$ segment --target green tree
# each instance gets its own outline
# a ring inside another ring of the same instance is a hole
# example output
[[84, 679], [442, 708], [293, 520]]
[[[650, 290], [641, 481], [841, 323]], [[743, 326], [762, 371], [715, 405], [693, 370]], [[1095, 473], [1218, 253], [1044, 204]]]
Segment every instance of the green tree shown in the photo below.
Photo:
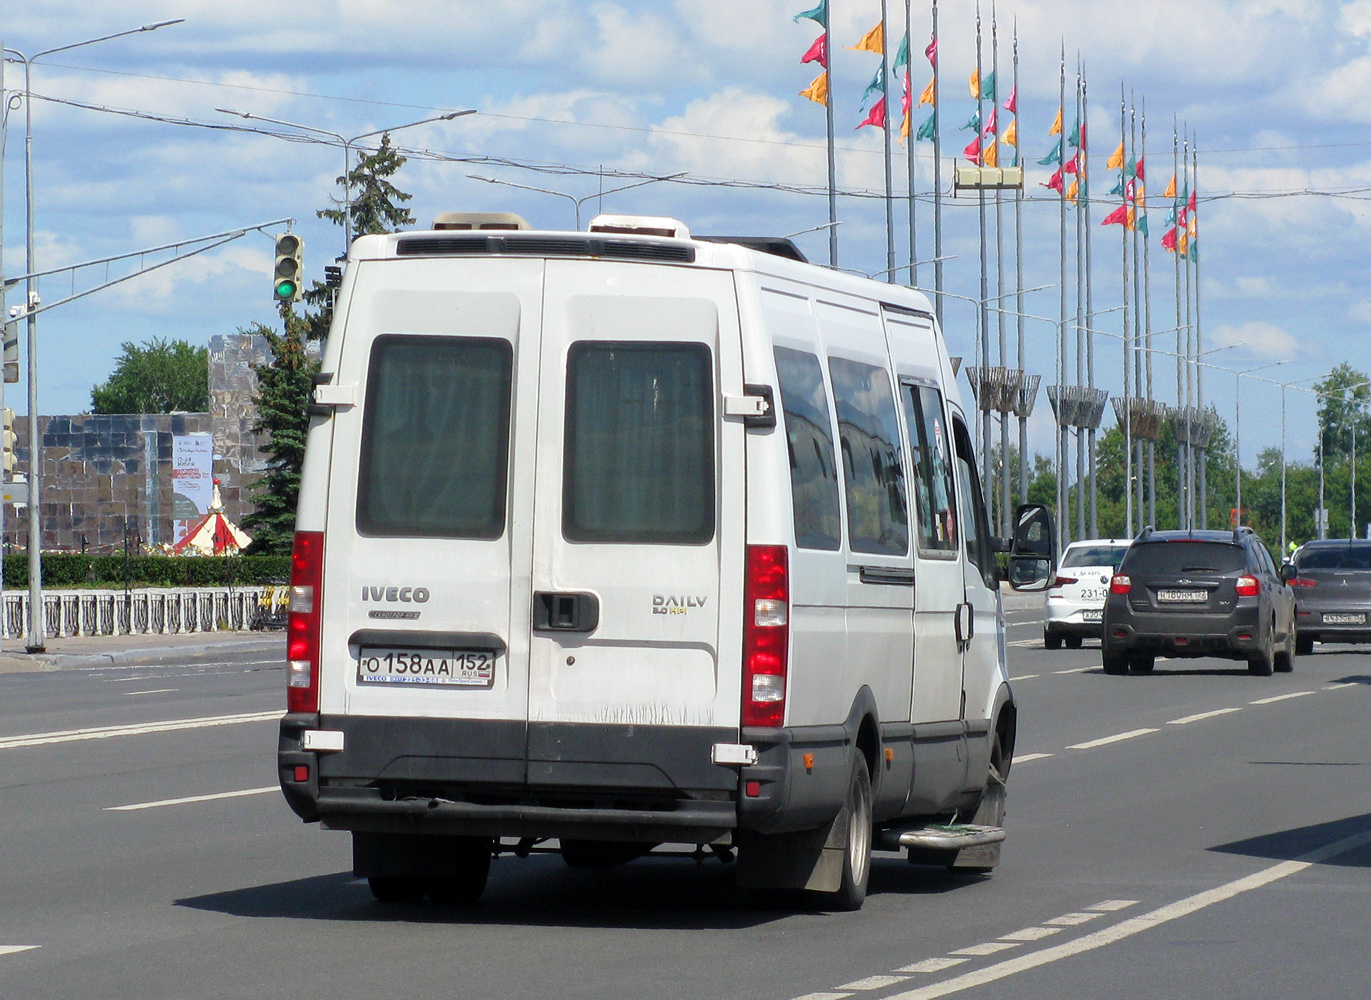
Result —
[[[264, 336], [272, 353], [271, 363], [255, 366], [260, 388], [255, 399], [259, 418], [254, 430], [267, 435], [268, 471], [251, 489], [256, 510], [244, 519], [244, 527], [254, 535], [252, 553], [286, 554], [291, 551], [308, 422], [307, 408], [318, 363], [310, 359], [307, 344], [325, 339], [332, 320], [333, 290], [317, 279], [304, 294], [305, 309], [297, 314], [289, 302], [281, 305], [283, 333], [258, 323], [246, 331]], [[348, 173], [352, 205], [353, 235], [385, 233], [415, 222], [400, 204], [412, 198], [389, 180], [406, 160], [391, 147], [387, 133], [376, 153], [363, 155], [357, 167]], [[316, 213], [342, 227], [347, 221], [346, 202], [336, 201], [336, 206]]]
[[91, 392], [92, 414], [129, 414], [208, 411], [209, 402], [208, 373], [208, 352], [206, 347], [195, 347], [183, 340], [152, 339], [145, 341], [141, 347], [126, 341], [112, 373], [104, 383], [93, 386]]
[[1359, 451], [1364, 442], [1371, 443], [1371, 386], [1366, 375], [1344, 362], [1333, 368], [1325, 378], [1315, 384], [1314, 388], [1320, 395], [1321, 404], [1317, 412], [1318, 425], [1322, 436], [1324, 455], [1330, 460], [1347, 458], [1351, 452], [1353, 429], [1355, 428]]

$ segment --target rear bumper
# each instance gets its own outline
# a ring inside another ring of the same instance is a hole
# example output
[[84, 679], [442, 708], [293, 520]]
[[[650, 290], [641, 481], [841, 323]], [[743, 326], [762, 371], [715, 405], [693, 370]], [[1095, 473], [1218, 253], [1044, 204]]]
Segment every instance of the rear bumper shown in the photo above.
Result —
[[[1297, 609], [1296, 622], [1297, 634], [1301, 637], [1327, 642], [1364, 643], [1371, 642], [1371, 623], [1328, 623], [1323, 621], [1324, 614], [1367, 614], [1363, 608], [1345, 610], [1334, 608]], [[1371, 613], [1367, 618], [1371, 622]]]
[[1242, 658], [1262, 650], [1264, 638], [1260, 622], [1260, 607], [1254, 604], [1223, 615], [1205, 615], [1189, 613], [1135, 613], [1107, 618], [1104, 624], [1102, 643], [1106, 651], [1116, 653], [1151, 653], [1173, 657], [1226, 656]]

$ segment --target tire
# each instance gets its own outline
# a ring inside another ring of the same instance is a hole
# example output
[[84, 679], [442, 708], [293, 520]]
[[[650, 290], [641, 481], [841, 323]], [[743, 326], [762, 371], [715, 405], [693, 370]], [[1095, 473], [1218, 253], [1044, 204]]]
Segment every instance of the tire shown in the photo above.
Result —
[[1129, 657], [1125, 654], [1112, 654], [1106, 651], [1102, 656], [1102, 665], [1104, 673], [1111, 675], [1123, 675], [1128, 673], [1129, 667]]
[[1044, 648], [1048, 650], [1059, 650], [1062, 645], [1062, 636], [1054, 632], [1044, 630]]
[[1273, 668], [1276, 672], [1289, 673], [1293, 671], [1295, 658], [1297, 654], [1297, 642], [1293, 629], [1287, 636], [1282, 648], [1274, 654]]
[[1254, 676], [1269, 676], [1273, 673], [1275, 656], [1273, 637], [1269, 636], [1267, 644], [1257, 653], [1248, 657], [1248, 669], [1250, 674]]
[[605, 869], [630, 862], [650, 852], [656, 845], [651, 843], [577, 840], [561, 840], [561, 853], [564, 861], [570, 868]]
[[422, 900], [426, 891], [425, 881], [421, 876], [401, 875], [373, 876], [368, 878], [369, 889], [378, 901], [389, 904], [412, 904]]
[[433, 903], [441, 905], [462, 905], [476, 903], [483, 893], [488, 877], [491, 861], [491, 841], [487, 838], [469, 838], [463, 837], [455, 847], [457, 875], [449, 876], [435, 876], [427, 880], [427, 895]]
[[1154, 670], [1155, 664], [1155, 654], [1134, 654], [1129, 657], [1129, 668], [1132, 673], [1150, 673]]
[[1303, 636], [1296, 633], [1295, 648], [1297, 655], [1301, 656], [1312, 655], [1313, 651], [1314, 641], [1312, 637]]
[[868, 888], [873, 830], [871, 785], [867, 764], [863, 753], [856, 751], [847, 798], [838, 821], [846, 826], [846, 838], [840, 887], [836, 892], [818, 894], [825, 908], [840, 911], [856, 911], [862, 907]]
[[1080, 635], [1065, 636], [1065, 644], [1067, 649], [1074, 650], [1078, 650], [1082, 648], [1083, 643], [1083, 639]]

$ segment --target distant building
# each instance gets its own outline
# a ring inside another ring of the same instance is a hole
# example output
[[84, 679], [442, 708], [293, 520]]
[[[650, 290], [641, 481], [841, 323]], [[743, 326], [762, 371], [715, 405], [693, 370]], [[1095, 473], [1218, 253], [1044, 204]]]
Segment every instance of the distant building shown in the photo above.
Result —
[[[226, 515], [237, 524], [253, 509], [246, 489], [265, 472], [263, 440], [251, 430], [257, 419], [253, 398], [258, 388], [252, 365], [271, 361], [266, 339], [256, 335], [236, 334], [211, 337], [209, 345], [210, 412], [136, 415], [78, 415], [39, 417], [42, 440], [42, 545], [45, 550], [87, 551], [97, 553], [122, 551], [125, 539], [155, 548], [175, 542], [176, 522], [194, 518], [189, 502], [174, 489], [173, 464], [174, 438], [190, 435], [212, 435], [212, 476], [218, 479]], [[29, 508], [5, 507], [4, 535], [7, 552], [27, 549]], [[15, 418], [17, 473], [27, 474], [30, 467], [27, 417]]]

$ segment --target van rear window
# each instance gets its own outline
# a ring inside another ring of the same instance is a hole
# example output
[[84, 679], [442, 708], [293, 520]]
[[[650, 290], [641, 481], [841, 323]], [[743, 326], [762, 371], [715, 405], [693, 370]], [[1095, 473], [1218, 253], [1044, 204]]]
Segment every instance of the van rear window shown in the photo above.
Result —
[[362, 535], [494, 539], [503, 535], [505, 521], [512, 359], [512, 344], [502, 339], [404, 335], [383, 335], [375, 339], [371, 353], [362, 433], [356, 523]]
[[563, 490], [563, 534], [569, 541], [638, 544], [705, 544], [713, 538], [715, 521], [713, 370], [710, 348], [700, 343], [623, 342], [585, 342], [571, 346], [567, 364]]

